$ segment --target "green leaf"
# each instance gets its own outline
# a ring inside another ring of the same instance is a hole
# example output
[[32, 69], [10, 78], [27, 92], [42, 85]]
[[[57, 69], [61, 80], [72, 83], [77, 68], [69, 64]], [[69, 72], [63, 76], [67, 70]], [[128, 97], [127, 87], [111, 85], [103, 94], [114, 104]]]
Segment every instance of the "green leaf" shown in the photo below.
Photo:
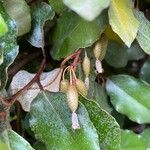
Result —
[[127, 130], [123, 131], [122, 129], [121, 136], [121, 150], [147, 150], [147, 148], [144, 138], [140, 135], [138, 135], [132, 132], [132, 131]]
[[15, 20], [17, 27], [17, 36], [21, 36], [21, 35], [25, 34], [30, 31], [31, 25], [31, 20], [30, 9], [25, 0], [6, 0], [2, 2], [4, 3], [3, 4], [7, 12], [10, 16], [11, 18]]
[[105, 59], [108, 64], [113, 67], [117, 68], [121, 68], [126, 66], [128, 62], [129, 61], [133, 60], [137, 60], [142, 59], [145, 55], [145, 54], [139, 45], [136, 41], [133, 42], [130, 48], [129, 48], [123, 44], [119, 43], [115, 41], [109, 41], [106, 53]]
[[33, 147], [35, 148], [33, 149], [40, 150], [46, 150], [46, 149], [45, 145], [41, 142], [37, 141], [38, 142], [34, 143]]
[[140, 71], [140, 78], [149, 83], [150, 83], [150, 58], [148, 59], [147, 60], [142, 67]]
[[0, 150], [34, 150], [27, 141], [15, 132], [13, 130], [9, 129], [7, 130], [6, 130], [2, 133], [0, 135], [0, 145], [3, 144], [3, 146], [4, 146], [6, 147], [2, 147], [0, 146]]
[[4, 35], [8, 30], [7, 24], [6, 23], [4, 19], [1, 14], [1, 9], [0, 12], [0, 37]]
[[127, 47], [125, 45], [121, 44], [118, 43], [114, 41], [110, 41], [108, 44], [108, 45], [105, 58], [106, 61], [109, 65], [114, 67], [117, 68], [125, 67], [126, 66], [128, 61], [127, 54]]
[[60, 18], [58, 20], [57, 24], [54, 29], [53, 37], [52, 42], [53, 40], [54, 45], [51, 51], [52, 56], [53, 58], [58, 60], [62, 58], [66, 57], [80, 48], [84, 48], [90, 46], [99, 38], [101, 33], [103, 32], [106, 27], [107, 23], [107, 15], [105, 11], [100, 17], [99, 17], [95, 20], [91, 22], [88, 22], [84, 20], [74, 13], [72, 12], [64, 12]]
[[[147, 128], [147, 129], [143, 131], [140, 135], [145, 139], [147, 145], [148, 146], [146, 147], [150, 149], [150, 128]], [[148, 150], [149, 149], [147, 149], [147, 150]]]
[[95, 83], [89, 86], [93, 86], [94, 87], [90, 89], [89, 93], [91, 98], [89, 99], [92, 99], [99, 104], [100, 107], [106, 111], [106, 112], [111, 113], [112, 109], [108, 103], [108, 98], [105, 90], [104, 87], [103, 87], [99, 84], [97, 82], [93, 82]]
[[55, 13], [54, 12], [51, 7], [51, 6], [44, 2], [40, 2], [38, 3], [33, 3], [33, 5], [31, 7], [32, 23], [31, 33], [29, 35], [28, 40], [31, 44], [32, 45], [36, 47], [44, 47], [44, 34], [43, 27], [46, 21], [48, 20], [52, 20], [54, 16]]
[[82, 97], [80, 100], [84, 105], [86, 108], [89, 114], [89, 116], [92, 122], [97, 130], [99, 136], [100, 146], [102, 150], [120, 150], [121, 137], [120, 128], [118, 124], [112, 116], [110, 115], [105, 111], [99, 107], [97, 103], [92, 100], [88, 100]]
[[68, 7], [74, 11], [86, 20], [91, 21], [95, 19], [101, 12], [109, 6], [110, 2], [110, 0], [83, 0], [85, 1], [77, 0], [63, 0], [64, 4], [68, 6]]
[[142, 59], [145, 55], [145, 54], [139, 45], [136, 41], [133, 42], [130, 48], [129, 48], [123, 44], [119, 43], [115, 41], [109, 41], [106, 53], [105, 59], [107, 63], [111, 66], [115, 67], [116, 68], [121, 68], [126, 66], [128, 62], [129, 61], [133, 60], [137, 60]]
[[136, 17], [140, 23], [140, 24], [137, 36], [136, 38], [140, 45], [143, 50], [148, 54], [150, 54], [150, 33], [149, 35], [150, 31], [150, 23], [146, 18], [144, 15], [144, 13], [139, 11], [135, 11], [135, 13], [134, 13]]
[[33, 101], [31, 105], [30, 118], [29, 120], [30, 126], [35, 135], [36, 138], [41, 141], [45, 144], [48, 150], [52, 149], [63, 150], [77, 150], [81, 149], [92, 150], [100, 150], [99, 144], [98, 137], [96, 130], [89, 118], [87, 111], [84, 106], [80, 103], [80, 107], [77, 112], [81, 129], [79, 130], [74, 131], [71, 127], [71, 114], [66, 103], [66, 97], [63, 95], [65, 94], [57, 93], [41, 92]]
[[150, 123], [150, 116], [149, 118], [150, 110], [150, 85], [145, 82], [142, 81], [133, 77], [126, 75], [114, 75], [107, 80], [106, 85], [107, 92], [111, 99], [111, 101], [117, 111], [125, 115], [130, 119], [140, 124], [143, 123]]
[[8, 31], [5, 35], [0, 38], [0, 46], [1, 44], [0, 51], [1, 55], [2, 53], [1, 59], [3, 59], [2, 63], [0, 65], [0, 83], [1, 81], [0, 89], [5, 88], [5, 87], [7, 80], [7, 71], [8, 67], [12, 64], [15, 58], [18, 53], [18, 48], [16, 40], [17, 37], [16, 32], [17, 28], [16, 30], [16, 25], [14, 21], [8, 16], [4, 9], [2, 5], [2, 3], [0, 3], [0, 10], [2, 10], [4, 12], [3, 15], [8, 26]]
[[138, 60], [143, 58], [145, 55], [145, 54], [139, 45], [137, 41], [134, 41], [131, 46], [131, 47], [127, 49], [128, 61], [134, 60]]
[[62, 0], [48, 0], [49, 2], [49, 3], [53, 9], [56, 13], [60, 13], [64, 11], [65, 9], [66, 11], [66, 7], [63, 3]]
[[111, 3], [109, 10], [109, 22], [114, 32], [116, 32], [125, 43], [128, 47], [130, 47], [132, 42], [133, 42], [137, 34], [138, 29], [139, 25], [139, 24], [138, 20], [134, 17], [132, 10], [132, 6], [130, 1], [128, 0], [112, 0]]

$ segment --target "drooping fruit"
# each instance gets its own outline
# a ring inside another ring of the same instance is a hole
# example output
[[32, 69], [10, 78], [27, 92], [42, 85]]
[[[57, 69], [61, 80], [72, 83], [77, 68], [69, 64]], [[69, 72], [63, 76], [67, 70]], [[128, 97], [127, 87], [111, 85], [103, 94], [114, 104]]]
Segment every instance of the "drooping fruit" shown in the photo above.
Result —
[[76, 130], [76, 129], [80, 129], [80, 127], [77, 114], [76, 115], [76, 111], [78, 107], [78, 93], [76, 87], [76, 86], [71, 84], [71, 85], [68, 86], [68, 89], [66, 93], [67, 99], [67, 103], [72, 113], [72, 128]]
[[66, 93], [68, 89], [69, 83], [69, 81], [65, 79], [63, 80], [61, 80], [60, 85], [60, 91], [64, 93]]
[[85, 84], [82, 80], [78, 79], [76, 81], [76, 86], [79, 93], [84, 96], [87, 96], [88, 90]]
[[67, 103], [71, 111], [71, 112], [75, 112], [77, 110], [78, 106], [78, 93], [75, 85], [70, 85], [69, 84], [68, 89], [66, 93], [67, 99]]
[[85, 52], [85, 56], [83, 60], [82, 65], [83, 71], [86, 77], [88, 77], [90, 73], [90, 60], [87, 55], [86, 50]]
[[99, 59], [101, 62], [104, 58], [106, 53], [108, 42], [108, 40], [106, 36], [104, 35], [106, 34], [103, 34], [100, 39], [96, 42], [93, 49], [93, 53], [96, 59]]

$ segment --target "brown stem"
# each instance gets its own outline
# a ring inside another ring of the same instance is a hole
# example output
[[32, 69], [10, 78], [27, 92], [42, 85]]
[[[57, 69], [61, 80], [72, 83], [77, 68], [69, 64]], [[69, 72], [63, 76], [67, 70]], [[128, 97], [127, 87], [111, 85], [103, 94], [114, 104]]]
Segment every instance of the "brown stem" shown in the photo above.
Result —
[[65, 64], [68, 60], [73, 59], [75, 56], [76, 58], [76, 56], [78, 52], [78, 51], [74, 53], [65, 58], [62, 62], [60, 68], [63, 68]]
[[46, 63], [45, 57], [42, 62], [38, 71], [32, 80], [25, 86], [15, 94], [9, 99], [8, 98], [10, 106], [11, 107], [13, 105], [17, 98], [18, 97], [25, 91], [29, 89], [31, 87], [29, 86], [33, 86], [31, 85], [36, 82], [39, 78], [39, 77], [43, 71], [45, 67], [45, 61]]
[[35, 58], [39, 57], [42, 53], [40, 52], [42, 51], [36, 51], [36, 52], [31, 54], [31, 55], [25, 57], [21, 60], [19, 61], [21, 62], [17, 63], [18, 64], [14, 66], [8, 70], [8, 74], [9, 76], [13, 76], [25, 65], [31, 61]]
[[21, 121], [20, 123], [21, 119], [21, 110], [20, 105], [21, 104], [17, 103], [16, 102], [17, 114], [16, 127], [17, 133], [21, 133]]
[[77, 64], [79, 60], [80, 52], [81, 54], [81, 49], [77, 51], [75, 57], [75, 58], [72, 64], [70, 65], [74, 67], [74, 71], [76, 68]]

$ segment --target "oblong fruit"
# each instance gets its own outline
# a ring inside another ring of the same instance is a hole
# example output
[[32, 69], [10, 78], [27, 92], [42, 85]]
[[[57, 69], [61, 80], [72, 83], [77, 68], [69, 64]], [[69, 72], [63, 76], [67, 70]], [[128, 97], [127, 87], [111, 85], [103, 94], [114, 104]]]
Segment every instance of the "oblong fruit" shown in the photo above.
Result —
[[99, 59], [102, 49], [102, 44], [100, 40], [99, 40], [94, 44], [93, 53], [96, 59]]
[[69, 84], [68, 89], [66, 93], [67, 99], [67, 103], [71, 111], [74, 112], [77, 110], [78, 106], [78, 93], [76, 88], [75, 85], [70, 85]]
[[66, 80], [61, 80], [60, 85], [60, 90], [61, 92], [66, 93], [68, 89], [69, 85], [69, 81], [65, 79]]
[[107, 36], [103, 34], [101, 38], [102, 48], [101, 55], [100, 53], [99, 60], [102, 61], [103, 60], [106, 54], [107, 47], [108, 43], [108, 40]]
[[90, 60], [87, 56], [86, 52], [85, 51], [85, 56], [82, 63], [83, 73], [84, 71], [85, 76], [89, 76], [90, 72]]
[[88, 92], [88, 90], [85, 83], [81, 80], [79, 79], [77, 79], [76, 82], [76, 86], [79, 93], [84, 96], [87, 96]]
[[99, 40], [95, 43], [93, 50], [94, 55], [96, 59], [100, 59], [102, 61], [104, 59], [106, 52], [108, 43], [108, 39], [106, 35], [103, 34]]

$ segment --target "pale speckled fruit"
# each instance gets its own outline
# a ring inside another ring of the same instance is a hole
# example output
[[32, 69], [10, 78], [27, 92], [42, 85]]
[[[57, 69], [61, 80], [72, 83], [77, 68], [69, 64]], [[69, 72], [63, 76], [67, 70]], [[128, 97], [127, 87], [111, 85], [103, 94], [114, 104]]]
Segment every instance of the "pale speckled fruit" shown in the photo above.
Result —
[[83, 60], [82, 65], [83, 71], [86, 77], [89, 76], [90, 72], [90, 60], [87, 56], [86, 54]]
[[104, 35], [101, 37], [102, 46], [102, 50], [101, 53], [99, 57], [99, 59], [101, 62], [104, 58], [106, 54], [107, 47], [108, 43], [108, 39], [106, 35], [102, 34]]
[[108, 38], [103, 34], [100, 39], [96, 42], [94, 46], [93, 51], [95, 58], [101, 60], [101, 62], [104, 58], [106, 53], [108, 42]]
[[96, 59], [99, 59], [102, 49], [102, 44], [100, 40], [98, 40], [94, 45], [93, 52]]
[[69, 81], [65, 79], [66, 80], [62, 80], [60, 83], [60, 91], [64, 93], [66, 93], [68, 89], [69, 83]]
[[76, 86], [79, 93], [84, 96], [87, 96], [88, 92], [88, 90], [85, 84], [82, 80], [78, 79], [76, 81]]
[[77, 110], [78, 106], [78, 93], [75, 85], [70, 85], [69, 84], [68, 89], [66, 93], [67, 99], [67, 103], [71, 111], [74, 112]]

